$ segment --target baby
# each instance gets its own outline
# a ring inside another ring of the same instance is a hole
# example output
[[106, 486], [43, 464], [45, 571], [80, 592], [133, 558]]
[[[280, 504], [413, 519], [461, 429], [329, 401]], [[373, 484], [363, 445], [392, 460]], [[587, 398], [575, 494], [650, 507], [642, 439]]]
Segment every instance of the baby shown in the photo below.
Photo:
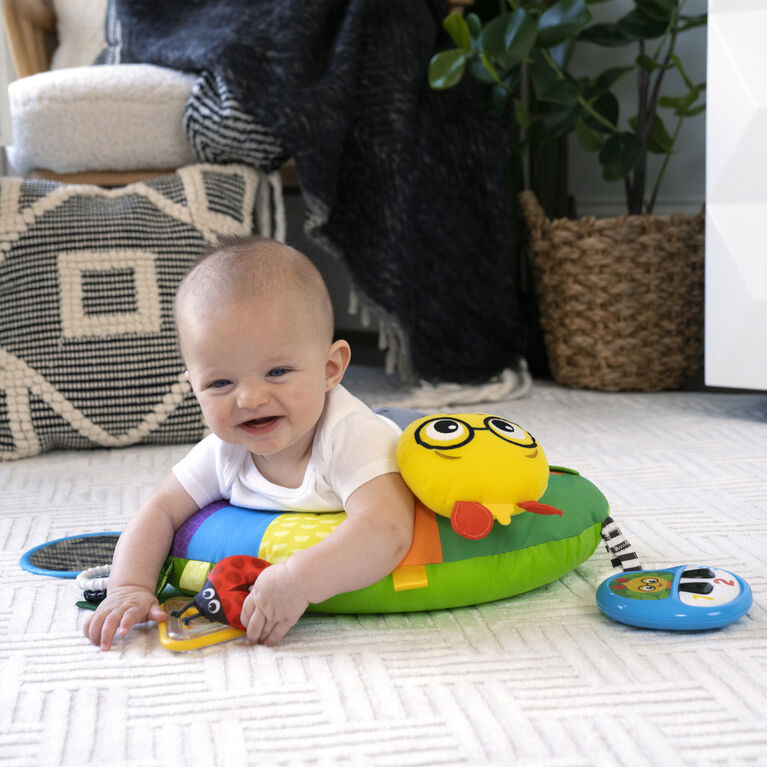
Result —
[[413, 531], [414, 500], [394, 464], [397, 432], [340, 385], [352, 353], [346, 340], [333, 340], [333, 315], [327, 289], [317, 269], [298, 251], [263, 237], [228, 242], [202, 259], [180, 284], [176, 299], [176, 324], [187, 375], [211, 432], [169, 474], [128, 523], [115, 550], [107, 597], [85, 621], [84, 634], [104, 651], [137, 622], [167, 619], [154, 594], [157, 577], [178, 527], [198, 509], [222, 497], [236, 505], [270, 510], [346, 511], [347, 519], [322, 541], [264, 570], [245, 601], [240, 616], [250, 642], [274, 645], [283, 638], [309, 605], [371, 584], [393, 571], [408, 551]]

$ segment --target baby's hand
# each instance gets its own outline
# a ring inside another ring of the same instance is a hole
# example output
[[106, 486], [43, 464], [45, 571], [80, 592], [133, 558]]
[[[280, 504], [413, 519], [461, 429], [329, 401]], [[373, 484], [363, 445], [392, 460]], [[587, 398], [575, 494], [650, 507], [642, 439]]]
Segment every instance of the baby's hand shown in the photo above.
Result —
[[268, 646], [276, 645], [297, 621], [306, 609], [309, 603], [303, 594], [302, 584], [295, 579], [284, 561], [267, 567], [258, 577], [252, 590], [243, 603], [240, 619], [247, 630], [247, 639], [253, 643], [262, 643]]
[[83, 633], [94, 645], [99, 645], [101, 650], [109, 650], [114, 636], [124, 636], [135, 624], [149, 620], [162, 621], [168, 618], [161, 608], [154, 594], [146, 589], [134, 587], [117, 587], [108, 591], [108, 595], [95, 612], [88, 616], [84, 624]]

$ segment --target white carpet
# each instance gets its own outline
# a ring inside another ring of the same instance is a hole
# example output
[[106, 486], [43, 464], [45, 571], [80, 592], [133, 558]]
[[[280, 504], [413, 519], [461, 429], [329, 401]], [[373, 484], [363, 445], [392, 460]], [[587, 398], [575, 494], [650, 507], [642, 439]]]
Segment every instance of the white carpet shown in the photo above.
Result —
[[[767, 749], [767, 395], [698, 393], [608, 394], [567, 390], [537, 382], [528, 397], [486, 407], [527, 427], [545, 448], [551, 463], [575, 467], [606, 492], [613, 513], [647, 565], [711, 564], [735, 571], [751, 582], [755, 602], [748, 615], [724, 630], [686, 634], [632, 629], [605, 619], [595, 606], [594, 589], [611, 568], [601, 547], [588, 562], [558, 582], [510, 600], [471, 608], [425, 614], [350, 617], [305, 616], [278, 648], [251, 647], [241, 641], [176, 655], [160, 647], [154, 625], [135, 630], [110, 653], [100, 653], [83, 638], [74, 582], [28, 574], [16, 564], [23, 551], [41, 542], [81, 532], [118, 529], [186, 446], [52, 454], [0, 466], [0, 765], [188, 765], [513, 765], [766, 765]], [[380, 398], [382, 387], [378, 374], [357, 367], [346, 380], [352, 390], [371, 400]]]

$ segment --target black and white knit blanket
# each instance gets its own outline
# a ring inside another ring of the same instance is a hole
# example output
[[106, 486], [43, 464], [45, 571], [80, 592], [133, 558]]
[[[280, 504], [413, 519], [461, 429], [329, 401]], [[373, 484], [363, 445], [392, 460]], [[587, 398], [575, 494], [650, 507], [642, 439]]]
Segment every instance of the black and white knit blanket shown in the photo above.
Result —
[[469, 77], [451, 91], [436, 92], [429, 89], [426, 73], [430, 56], [447, 41], [440, 25], [447, 9], [440, 0], [113, 0], [107, 27], [111, 45], [102, 61], [145, 62], [201, 74], [185, 113], [186, 132], [202, 161], [247, 163], [271, 171], [288, 157], [294, 158], [309, 213], [307, 229], [315, 241], [345, 261], [357, 292], [390, 329], [389, 341], [400, 345], [400, 368], [430, 382], [482, 382], [503, 370], [522, 367], [525, 329], [517, 305], [509, 215], [504, 183], [510, 148], [508, 123], [493, 114], [486, 88]]

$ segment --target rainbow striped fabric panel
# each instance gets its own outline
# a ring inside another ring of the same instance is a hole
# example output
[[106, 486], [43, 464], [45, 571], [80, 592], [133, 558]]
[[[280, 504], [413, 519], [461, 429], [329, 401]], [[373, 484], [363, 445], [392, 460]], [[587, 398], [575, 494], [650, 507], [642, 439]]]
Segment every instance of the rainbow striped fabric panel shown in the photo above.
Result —
[[336, 528], [346, 516], [344, 512], [330, 512], [320, 513], [253, 510], [232, 506], [227, 502], [218, 502], [205, 507], [188, 519], [177, 531], [171, 552], [172, 557], [209, 562], [216, 562], [225, 557], [240, 554], [250, 554], [274, 563], [284, 560], [293, 552], [306, 548], [320, 541]]

